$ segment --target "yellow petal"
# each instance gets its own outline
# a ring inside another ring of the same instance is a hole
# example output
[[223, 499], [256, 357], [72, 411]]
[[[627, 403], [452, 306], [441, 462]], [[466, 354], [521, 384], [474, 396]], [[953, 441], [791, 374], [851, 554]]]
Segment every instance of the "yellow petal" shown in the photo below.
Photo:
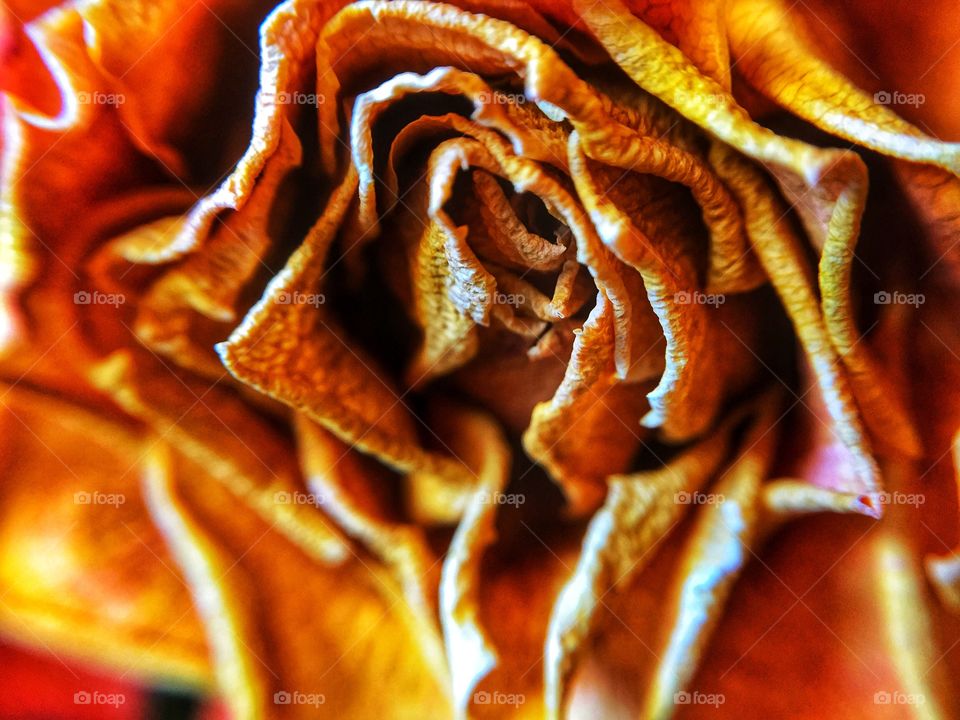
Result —
[[729, 451], [730, 425], [726, 429], [695, 445], [661, 468], [643, 473], [611, 477], [609, 493], [603, 506], [592, 518], [576, 568], [557, 599], [551, 618], [545, 649], [545, 691], [549, 717], [560, 717], [563, 711], [566, 687], [578, 656], [593, 626], [595, 613], [610, 588], [620, 585], [642, 568], [657, 544], [680, 519], [686, 506], [677, 500], [678, 494], [696, 492], [716, 474]]
[[478, 481], [451, 542], [444, 561], [440, 592], [441, 615], [450, 669], [454, 705], [459, 716], [467, 716], [475, 688], [498, 663], [497, 653], [485, 631], [480, 615], [481, 573], [483, 551], [493, 542], [495, 530], [494, 525], [500, 497], [506, 485], [510, 466], [510, 453], [496, 425], [482, 415], [471, 413], [461, 419], [471, 437], [469, 462], [478, 468]]
[[776, 445], [775, 422], [779, 420], [777, 405], [768, 398], [755, 423], [743, 440], [744, 450], [711, 488], [710, 502], [699, 509], [691, 534], [685, 542], [662, 620], [670, 629], [662, 646], [654, 649], [659, 659], [647, 696], [644, 717], [659, 717], [671, 714], [677, 694], [687, 691], [709, 640], [721, 617], [734, 584], [762, 540], [760, 532], [762, 484], [769, 470]]
[[344, 560], [348, 551], [343, 540], [326, 519], [313, 508], [278, 501], [278, 494], [295, 492], [301, 485], [298, 468], [287, 443], [235, 395], [225, 389], [180, 375], [152, 356], [119, 350], [95, 369], [91, 380], [128, 413], [144, 422], [194, 463], [205, 469], [211, 479], [221, 484], [239, 501], [264, 518], [281, 535], [285, 536], [316, 560], [336, 564]]
[[[433, 674], [422, 653], [405, 604], [389, 575], [369, 560], [356, 556], [334, 569], [312, 561], [256, 515], [230, 501], [230, 495], [218, 484], [193, 481], [204, 472], [192, 464], [160, 456], [144, 482], [149, 506], [187, 580], [207, 629], [219, 689], [234, 718], [316, 717], [318, 713], [349, 717], [444, 717], [451, 713], [444, 687]], [[383, 592], [389, 592], [394, 601], [384, 601]]]
[[358, 177], [352, 169], [331, 198], [327, 209], [283, 270], [268, 287], [263, 299], [253, 308], [228, 341], [217, 346], [224, 364], [236, 378], [308, 415], [343, 440], [377, 456], [401, 472], [419, 470], [465, 483], [470, 474], [459, 461], [421, 448], [415, 437], [413, 420], [397, 393], [371, 366], [372, 360], [366, 359], [344, 342], [321, 302], [293, 302], [297, 298], [322, 298], [317, 281], [322, 273], [322, 261], [356, 189]]
[[389, 500], [395, 493], [386, 485], [391, 478], [383, 478], [385, 471], [307, 418], [298, 415], [295, 422], [301, 459], [308, 486], [314, 495], [306, 497], [320, 505], [347, 534], [369, 549], [390, 571], [402, 592], [418, 631], [421, 647], [437, 673], [442, 676], [446, 671], [436, 619], [436, 596], [439, 577], [439, 559], [429, 545], [423, 528], [397, 518], [395, 509], [390, 507]]
[[[928, 556], [925, 560], [926, 572], [938, 594], [942, 603], [954, 613], [960, 613], [960, 556], [955, 550], [949, 554]], [[957, 486], [960, 487], [960, 432], [953, 439], [953, 463], [957, 481]]]
[[[715, 153], [715, 165], [732, 189], [742, 200], [758, 258], [767, 272], [788, 314], [813, 371], [822, 404], [830, 420], [829, 432], [848, 451], [854, 477], [848, 479], [859, 485], [836, 488], [849, 492], [871, 492], [877, 490], [879, 478], [860, 420], [860, 414], [852, 396], [849, 375], [830, 341], [825, 320], [817, 301], [810, 272], [806, 268], [802, 246], [788, 222], [783, 204], [770, 189], [762, 174], [747, 160], [721, 149]], [[884, 417], [894, 417], [906, 431], [895, 435], [893, 442], [901, 442], [914, 451], [915, 436], [889, 404], [880, 404], [874, 403], [875, 412], [886, 410]]]
[[72, 657], [104, 666], [111, 672], [145, 682], [183, 684], [205, 690], [210, 676], [203, 631], [182, 581], [144, 507], [137, 479], [149, 442], [135, 427], [71, 403], [7, 384], [0, 387], [0, 457], [4, 482], [0, 529], [0, 625], [5, 635], [58, 656]]

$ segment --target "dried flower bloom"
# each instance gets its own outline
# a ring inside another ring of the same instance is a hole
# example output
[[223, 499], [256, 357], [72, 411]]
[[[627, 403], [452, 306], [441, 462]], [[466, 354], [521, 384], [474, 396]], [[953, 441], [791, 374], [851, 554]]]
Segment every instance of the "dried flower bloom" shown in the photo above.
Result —
[[0, 511], [0, 627], [7, 635], [153, 683], [186, 686], [222, 699], [232, 718], [648, 717], [953, 717], [959, 708], [950, 681], [960, 593], [952, 455], [957, 425], [960, 338], [952, 318], [960, 277], [960, 148], [901, 118], [925, 96], [891, 88], [867, 93], [846, 77], [850, 59], [807, 29], [824, 15], [849, 38], [832, 11], [770, 0], [703, 2], [404, 0], [245, 2], [238, 0], [91, 0], [50, 8], [15, 2], [4, 30], [3, 185], [0, 203], [0, 315], [4, 489]]

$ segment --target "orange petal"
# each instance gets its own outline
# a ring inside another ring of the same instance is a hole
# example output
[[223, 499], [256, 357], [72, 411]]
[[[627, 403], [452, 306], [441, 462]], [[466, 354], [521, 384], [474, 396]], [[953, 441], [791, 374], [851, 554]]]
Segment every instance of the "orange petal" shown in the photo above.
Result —
[[143, 505], [137, 480], [149, 441], [136, 428], [85, 408], [17, 386], [4, 385], [0, 393], [2, 437], [0, 459], [5, 480], [0, 525], [0, 625], [6, 635], [49, 652], [104, 665], [112, 672], [155, 683], [183, 683], [203, 689], [210, 679], [203, 632], [182, 581]]

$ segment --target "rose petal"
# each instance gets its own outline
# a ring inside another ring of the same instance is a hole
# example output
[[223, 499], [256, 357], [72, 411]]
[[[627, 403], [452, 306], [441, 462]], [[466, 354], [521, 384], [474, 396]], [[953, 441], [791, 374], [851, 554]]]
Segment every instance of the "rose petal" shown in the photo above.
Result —
[[[442, 683], [422, 653], [405, 605], [387, 572], [355, 556], [334, 570], [312, 561], [255, 514], [229, 501], [231, 497], [219, 483], [192, 483], [188, 478], [199, 469], [160, 454], [144, 482], [149, 508], [183, 571], [207, 629], [219, 689], [234, 718], [299, 717], [320, 712], [362, 717], [419, 712], [444, 716], [450, 712]], [[395, 599], [392, 603], [382, 598], [385, 590]]]
[[0, 527], [0, 584], [3, 588], [0, 619], [5, 634], [58, 655], [80, 658], [145, 682], [176, 682], [204, 689], [210, 677], [203, 632], [178, 574], [143, 506], [136, 482], [142, 458], [149, 443], [135, 427], [84, 407], [36, 393], [21, 386], [1, 386], [2, 470], [5, 479]]
[[684, 505], [676, 501], [676, 493], [695, 492], [718, 471], [729, 450], [730, 430], [729, 424], [727, 429], [694, 446], [658, 470], [621, 476], [616, 474], [609, 479], [609, 492], [602, 508], [592, 517], [577, 566], [554, 605], [545, 648], [545, 683], [546, 703], [550, 717], [559, 717], [563, 712], [565, 690], [580, 651], [591, 631], [595, 612], [609, 588], [624, 582], [641, 568], [648, 553], [681, 517]]

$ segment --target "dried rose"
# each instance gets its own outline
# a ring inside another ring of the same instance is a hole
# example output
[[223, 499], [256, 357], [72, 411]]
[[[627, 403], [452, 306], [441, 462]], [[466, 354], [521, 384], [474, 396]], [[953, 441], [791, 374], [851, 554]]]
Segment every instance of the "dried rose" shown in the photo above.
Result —
[[[646, 716], [873, 717], [886, 710], [948, 717], [955, 702], [940, 661], [952, 628], [925, 586], [921, 558], [945, 608], [960, 608], [959, 565], [943, 540], [955, 523], [938, 512], [950, 487], [930, 484], [958, 422], [929, 399], [953, 392], [951, 308], [956, 290], [960, 147], [926, 136], [890, 109], [918, 93], [862, 92], [822, 58], [787, 6], [773, 0], [643, 6], [618, 2], [283, 2], [261, 23], [259, 53], [250, 42], [267, 4], [101, 1], [52, 9], [10, 34], [3, 174], [5, 464], [11, 478], [2, 511], [6, 631], [152, 680], [215, 688], [236, 717]], [[771, 649], [754, 650], [776, 627], [827, 629], [848, 653], [831, 653], [796, 630]], [[756, 682], [775, 659], [790, 673], [818, 672], [793, 692]], [[859, 144], [882, 179], [872, 192], [914, 215], [867, 213], [867, 168]], [[849, 555], [857, 564], [813, 610], [804, 598]], [[247, 66], [261, 60], [249, 147], [240, 154], [254, 78]], [[789, 594], [777, 603], [756, 573], [766, 568]], [[803, 653], [826, 656], [829, 681]], [[798, 606], [814, 615], [806, 627], [790, 613]], [[728, 621], [718, 622], [742, 573]]]

